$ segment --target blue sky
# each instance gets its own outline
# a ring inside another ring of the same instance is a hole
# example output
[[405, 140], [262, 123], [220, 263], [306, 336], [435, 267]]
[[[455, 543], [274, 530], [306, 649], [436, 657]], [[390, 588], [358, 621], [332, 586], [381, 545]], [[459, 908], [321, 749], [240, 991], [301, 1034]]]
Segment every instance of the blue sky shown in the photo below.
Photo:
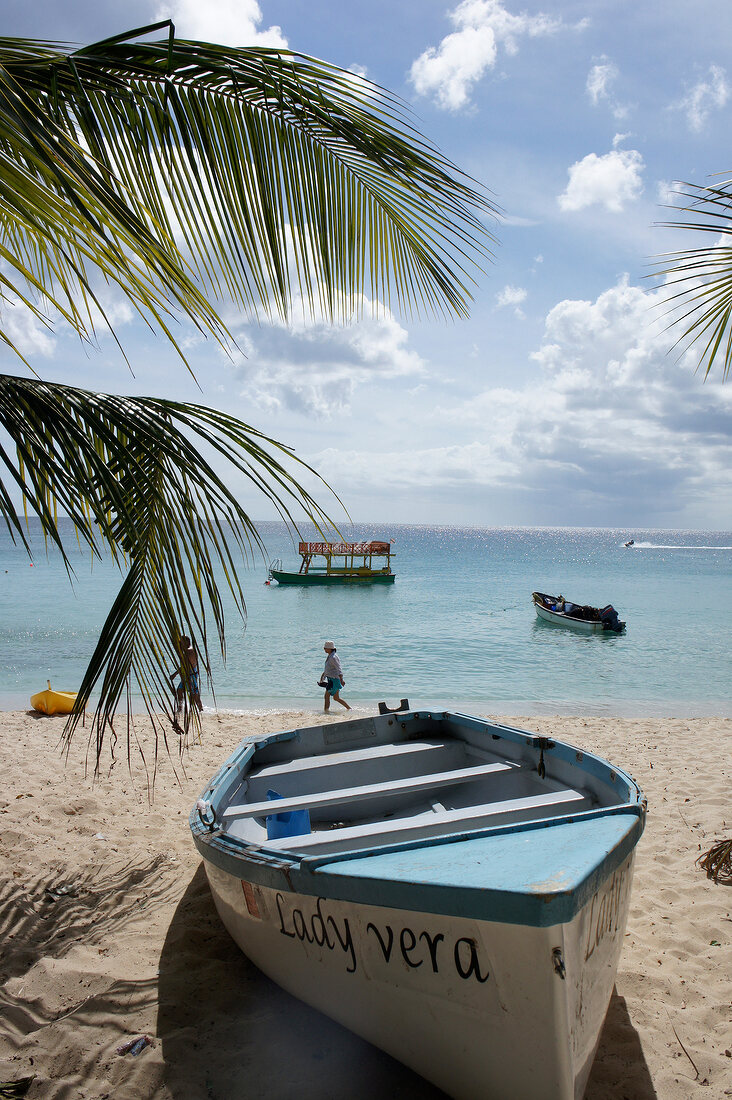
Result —
[[[493, 262], [480, 280], [469, 321], [416, 321], [384, 312], [348, 327], [303, 323], [296, 310], [291, 325], [254, 325], [229, 311], [227, 317], [245, 355], [228, 359], [191, 335], [188, 351], [201, 388], [197, 390], [172, 350], [136, 326], [122, 302], [108, 301], [136, 372], [133, 379], [109, 339], [100, 338], [98, 351], [86, 350], [63, 328], [45, 335], [18, 312], [16, 335], [42, 376], [115, 392], [153, 393], [221, 406], [293, 447], [335, 487], [355, 521], [437, 523], [729, 528], [732, 506], [732, 385], [695, 373], [695, 355], [671, 352], [673, 338], [664, 328], [661, 290], [649, 276], [654, 256], [698, 242], [660, 227], [675, 179], [699, 183], [732, 169], [728, 140], [732, 106], [732, 21], [720, 19], [718, 5], [597, 0], [591, 5], [568, 2], [377, 0], [345, 8], [334, 0], [145, 0], [23, 4], [6, 0], [3, 34], [87, 42], [172, 15], [180, 36], [238, 44], [285, 45], [365, 74], [407, 101], [419, 128], [465, 171], [485, 185], [504, 212]], [[242, 497], [254, 517], [270, 518], [264, 504], [241, 486]], [[20, 374], [22, 366], [3, 350], [0, 371]]]

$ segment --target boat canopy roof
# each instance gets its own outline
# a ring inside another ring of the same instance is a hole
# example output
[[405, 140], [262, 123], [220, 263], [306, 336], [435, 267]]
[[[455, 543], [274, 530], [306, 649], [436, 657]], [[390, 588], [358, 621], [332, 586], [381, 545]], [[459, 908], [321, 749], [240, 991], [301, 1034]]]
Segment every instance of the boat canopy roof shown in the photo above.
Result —
[[392, 552], [390, 542], [383, 540], [350, 543], [346, 542], [299, 542], [299, 553], [303, 556], [322, 555], [328, 557], [338, 556], [349, 557], [384, 556], [389, 557]]

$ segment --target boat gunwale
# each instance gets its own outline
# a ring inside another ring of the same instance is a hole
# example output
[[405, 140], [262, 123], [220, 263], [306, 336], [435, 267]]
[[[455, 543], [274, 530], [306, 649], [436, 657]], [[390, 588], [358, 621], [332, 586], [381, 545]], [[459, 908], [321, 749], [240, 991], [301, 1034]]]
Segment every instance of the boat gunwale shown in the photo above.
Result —
[[299, 584], [306, 585], [347, 583], [366, 583], [370, 582], [385, 583], [392, 583], [396, 578], [396, 574], [392, 571], [383, 570], [326, 572], [321, 569], [313, 569], [304, 574], [290, 570], [279, 570], [270, 568], [271, 577], [279, 584]]
[[[278, 850], [275, 858], [265, 849], [224, 834], [214, 835], [205, 831], [197, 821], [191, 823], [195, 845], [205, 860], [237, 879], [275, 890], [342, 901], [448, 916], [462, 916], [534, 927], [545, 927], [569, 923], [599, 887], [635, 849], [644, 829], [645, 811], [641, 806], [625, 806], [595, 809], [555, 818], [511, 823], [479, 831], [432, 838], [432, 842], [408, 843], [318, 857], [300, 857]], [[542, 892], [521, 890], [512, 891], [493, 889], [489, 886], [431, 884], [365, 876], [349, 876], [329, 869], [329, 865], [455, 843], [493, 838], [625, 815], [634, 819], [622, 837], [572, 890], [560, 885]], [[374, 896], [374, 884], [378, 884], [381, 893], [378, 902]]]
[[[189, 819], [194, 841], [202, 857], [239, 879], [245, 877], [260, 885], [316, 896], [322, 894], [350, 901], [359, 890], [359, 879], [328, 872], [329, 865], [433, 847], [626, 815], [636, 819], [620, 842], [611, 848], [574, 891], [559, 887], [540, 896], [520, 892], [515, 897], [513, 923], [537, 926], [563, 923], [577, 911], [591, 886], [609, 876], [633, 849], [644, 829], [646, 804], [638, 784], [629, 775], [602, 758], [555, 739], [454, 712], [433, 712], [428, 710], [400, 713], [399, 722], [405, 728], [405, 720], [434, 717], [512, 741], [528, 744], [536, 750], [556, 753], [559, 759], [578, 765], [590, 776], [626, 786], [626, 801], [557, 816], [460, 830], [432, 836], [372, 845], [319, 855], [304, 855], [284, 850], [273, 851], [222, 832], [216, 825], [216, 803], [222, 802], [258, 749], [286, 740], [299, 740], [302, 733], [323, 727], [304, 727], [243, 741], [216, 774], [202, 794], [215, 813], [214, 823], [207, 825], [194, 806]], [[506, 891], [491, 891], [489, 887], [431, 887], [435, 910], [450, 915], [464, 915], [467, 897], [486, 919], [496, 919], [497, 899], [504, 908], [508, 895]], [[393, 906], [418, 911], [423, 907], [426, 884], [389, 881], [387, 891], [399, 899]]]
[[[596, 754], [556, 738], [493, 721], [489, 718], [478, 718], [459, 711], [433, 710], [427, 707], [377, 717], [385, 720], [387, 726], [395, 722], [405, 730], [408, 721], [427, 720], [447, 721], [455, 725], [490, 734], [492, 740], [504, 739], [515, 743], [522, 742], [540, 751], [546, 750], [555, 752], [559, 759], [581, 767], [596, 779], [608, 778], [614, 784], [618, 779], [626, 785], [629, 793], [635, 792], [637, 799], [629, 798], [629, 805], [643, 800], [642, 792], [636, 781], [625, 771]], [[303, 734], [314, 733], [327, 727], [314, 725], [293, 728], [272, 733], [251, 735], [242, 739], [202, 791], [201, 798], [213, 805], [212, 798], [225, 778], [232, 779], [246, 766], [257, 751], [275, 744], [301, 740]], [[352, 724], [376, 719], [351, 719]], [[223, 798], [227, 792], [221, 790], [218, 797]], [[347, 722], [340, 725], [341, 730], [347, 726]], [[194, 807], [192, 815], [197, 813]]]

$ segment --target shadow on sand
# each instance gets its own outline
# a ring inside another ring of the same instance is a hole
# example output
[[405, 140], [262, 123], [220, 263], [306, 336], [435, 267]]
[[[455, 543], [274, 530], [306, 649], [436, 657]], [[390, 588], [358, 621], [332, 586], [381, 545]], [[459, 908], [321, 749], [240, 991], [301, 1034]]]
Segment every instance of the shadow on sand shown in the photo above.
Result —
[[268, 1100], [372, 1100], [380, 1095], [409, 1100], [445, 1100], [444, 1094], [381, 1051], [280, 989], [242, 955], [219, 920], [201, 863], [173, 917], [160, 959], [158, 1036], [162, 1044], [165, 1084], [175, 1100], [242, 1100], [246, 1097], [264, 1097]]
[[[248, 1096], [266, 1096], [268, 1100], [371, 1100], [381, 1094], [401, 1100], [446, 1100], [444, 1094], [393, 1059], [277, 987], [240, 953], [218, 918], [201, 863], [177, 908], [166, 937], [160, 962], [158, 1036], [162, 1044], [165, 1083], [174, 1100], [240, 1100]], [[616, 1100], [626, 1094], [636, 1100], [652, 1100], [656, 1097], [638, 1039], [622, 999], [614, 994], [585, 1100]]]
[[657, 1096], [643, 1052], [639, 1036], [630, 1018], [625, 999], [614, 990], [609, 1005], [598, 1049], [586, 1090], [584, 1100], [651, 1100], [657, 1100]]

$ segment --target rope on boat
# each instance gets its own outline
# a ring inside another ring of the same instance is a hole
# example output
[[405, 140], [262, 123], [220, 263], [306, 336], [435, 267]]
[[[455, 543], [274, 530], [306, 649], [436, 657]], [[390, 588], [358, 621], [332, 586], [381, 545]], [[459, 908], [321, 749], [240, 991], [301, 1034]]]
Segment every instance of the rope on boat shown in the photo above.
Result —
[[213, 831], [215, 824], [215, 814], [209, 802], [203, 799], [199, 799], [196, 803], [196, 807], [199, 818], [203, 825]]
[[538, 743], [540, 750], [540, 756], [537, 771], [541, 779], [545, 779], [546, 771], [544, 760], [544, 750], [552, 748], [554, 744], [548, 737], [538, 737], [536, 740]]

